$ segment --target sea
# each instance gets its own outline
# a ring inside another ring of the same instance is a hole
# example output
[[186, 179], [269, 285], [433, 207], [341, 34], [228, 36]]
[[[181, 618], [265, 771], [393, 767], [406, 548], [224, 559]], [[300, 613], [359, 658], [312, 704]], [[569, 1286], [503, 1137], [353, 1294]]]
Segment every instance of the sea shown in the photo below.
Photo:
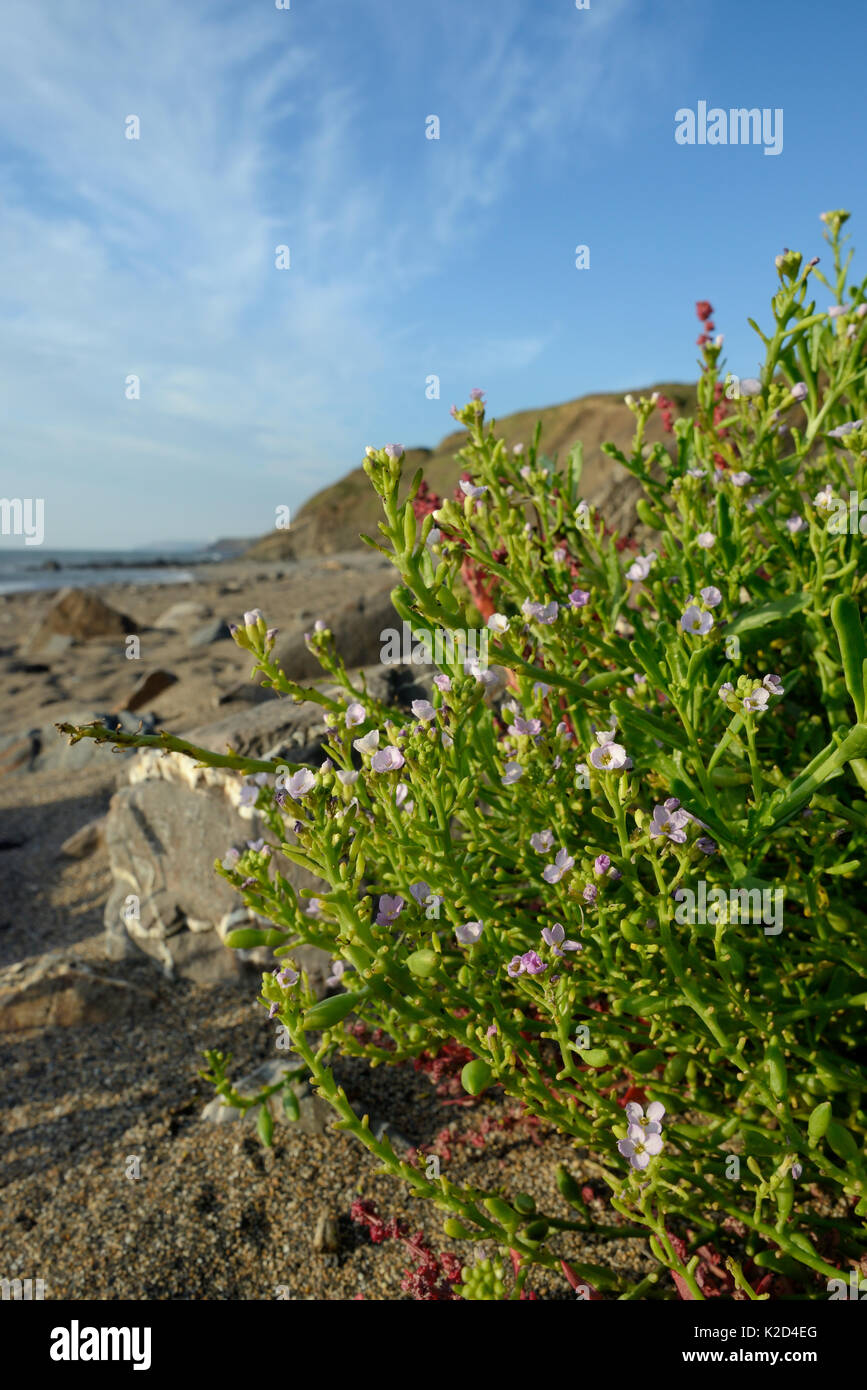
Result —
[[40, 546], [16, 546], [0, 546], [0, 595], [23, 591], [51, 590], [66, 587], [96, 587], [115, 583], [140, 584], [178, 584], [195, 580], [194, 567], [230, 558], [233, 548], [184, 546], [122, 551], [100, 550], [48, 550]]

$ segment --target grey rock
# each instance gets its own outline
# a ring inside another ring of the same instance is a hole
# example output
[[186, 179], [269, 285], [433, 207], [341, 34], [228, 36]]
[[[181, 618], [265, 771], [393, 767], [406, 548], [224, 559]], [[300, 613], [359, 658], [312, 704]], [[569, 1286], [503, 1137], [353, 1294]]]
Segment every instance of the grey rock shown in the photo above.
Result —
[[33, 961], [21, 962], [0, 971], [0, 1032], [13, 1032], [36, 1028], [94, 1025], [118, 1019], [131, 1019], [152, 1008], [156, 1001], [155, 993], [94, 968], [68, 951], [49, 952]]
[[96, 851], [102, 843], [105, 823], [105, 817], [100, 817], [87, 823], [63, 842], [60, 848], [60, 853], [66, 857], [76, 859], [82, 859], [88, 857]]
[[215, 704], [221, 706], [226, 704], [239, 703], [258, 705], [279, 698], [278, 692], [271, 687], [264, 685], [252, 680], [248, 680], [234, 685], [227, 690], [217, 694], [215, 698]]
[[207, 605], [195, 600], [183, 600], [173, 604], [160, 615], [154, 625], [157, 629], [180, 630], [195, 625], [202, 625], [213, 616], [212, 610]]
[[122, 641], [125, 635], [137, 630], [133, 619], [113, 608], [96, 591], [68, 587], [59, 591], [29, 644], [29, 651], [37, 652], [56, 634], [80, 641], [116, 639]]
[[[337, 651], [348, 668], [379, 664], [383, 645], [382, 631], [391, 628], [400, 630], [400, 620], [391, 603], [390, 592], [394, 584], [390, 581], [387, 586], [374, 587], [374, 581], [368, 576], [364, 593], [348, 601], [344, 598], [318, 613], [333, 633]], [[301, 629], [278, 634], [272, 657], [291, 680], [300, 681], [323, 674], [317, 658], [308, 650]]]
[[228, 626], [224, 620], [217, 618], [198, 628], [189, 636], [187, 644], [190, 648], [196, 649], [201, 648], [222, 640], [231, 639], [231, 634]]
[[179, 678], [172, 672], [163, 668], [156, 668], [142, 674], [127, 698], [116, 708], [115, 714], [124, 709], [133, 712], [153, 702], [158, 696], [177, 682]]

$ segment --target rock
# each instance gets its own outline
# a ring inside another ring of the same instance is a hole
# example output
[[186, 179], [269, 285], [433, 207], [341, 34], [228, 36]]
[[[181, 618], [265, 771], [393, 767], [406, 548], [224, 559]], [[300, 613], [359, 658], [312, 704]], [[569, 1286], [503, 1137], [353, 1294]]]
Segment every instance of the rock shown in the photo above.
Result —
[[253, 680], [248, 680], [234, 685], [227, 690], [216, 695], [215, 702], [218, 706], [238, 702], [257, 705], [279, 698], [278, 692], [271, 687], [259, 683]]
[[[106, 952], [110, 959], [121, 959], [141, 949], [161, 964], [166, 973], [209, 984], [242, 978], [247, 963], [261, 969], [274, 964], [270, 948], [236, 952], [223, 946], [227, 933], [253, 919], [234, 889], [214, 871], [214, 862], [233, 847], [269, 834], [260, 815], [252, 807], [240, 806], [243, 778], [221, 769], [198, 768], [187, 758], [143, 749], [134, 755], [129, 771], [130, 783], [114, 793], [104, 829], [114, 883], [105, 911]], [[243, 755], [274, 758], [291, 755], [293, 762], [315, 757], [322, 740], [321, 708], [312, 704], [294, 705], [283, 699], [246, 710], [185, 734], [193, 743], [222, 752], [228, 743]], [[328, 954], [310, 946], [295, 951], [296, 961], [309, 971], [315, 989], [322, 994], [331, 963]], [[275, 868], [305, 896], [315, 896], [326, 885], [279, 855], [274, 855]]]
[[213, 616], [211, 608], [201, 602], [193, 600], [185, 600], [174, 603], [159, 616], [154, 625], [158, 629], [180, 630], [195, 624], [201, 625]]
[[[272, 838], [261, 814], [239, 800], [244, 778], [228, 770], [200, 767], [178, 754], [151, 749], [135, 751], [128, 764], [128, 782], [112, 798], [104, 830], [114, 884], [105, 910], [106, 954], [115, 961], [142, 950], [160, 963], [166, 973], [206, 983], [241, 979], [247, 966], [274, 967], [272, 950], [229, 951], [223, 944], [228, 932], [251, 922], [253, 917], [231, 886], [214, 871], [214, 861], [223, 858], [230, 847], [242, 848], [248, 841]], [[228, 745], [242, 756], [320, 766], [325, 728], [320, 705], [279, 699], [230, 713], [217, 722], [183, 732], [193, 744], [223, 753]], [[369, 694], [388, 704], [430, 696], [423, 668], [379, 667], [364, 672]], [[293, 949], [293, 960], [308, 973], [318, 997], [322, 996], [330, 969], [329, 954], [309, 945]], [[306, 898], [326, 890], [325, 884], [277, 853], [272, 864]], [[361, 686], [361, 673], [355, 673], [354, 684]]]
[[49, 635], [44, 635], [37, 646], [35, 637], [30, 644], [30, 649], [36, 651], [46, 660], [54, 661], [64, 656], [75, 644], [75, 639], [67, 634], [53, 633]]
[[187, 643], [188, 647], [195, 649], [204, 647], [222, 640], [231, 639], [231, 633], [228, 626], [224, 620], [218, 618], [196, 629], [189, 637]]
[[153, 701], [162, 693], [178, 681], [178, 677], [172, 672], [162, 668], [156, 668], [142, 674], [130, 695], [125, 702], [116, 706], [114, 713], [119, 713], [124, 709], [131, 712], [140, 709]]
[[[318, 614], [333, 632], [337, 651], [348, 668], [380, 664], [384, 639], [381, 634], [387, 629], [401, 630], [401, 622], [391, 603], [390, 592], [394, 585], [394, 578], [389, 578], [387, 585], [371, 588], [372, 580], [368, 580], [367, 591], [358, 597], [323, 608]], [[314, 655], [308, 650], [301, 630], [278, 634], [272, 657], [290, 679], [298, 681], [322, 675], [322, 669]]]
[[152, 1008], [156, 1001], [155, 993], [99, 971], [67, 952], [57, 951], [28, 962], [20, 962], [0, 971], [0, 1032], [11, 1032], [56, 1026], [94, 1025], [118, 1019], [129, 1019]]
[[60, 853], [66, 857], [76, 859], [82, 859], [89, 856], [97, 850], [103, 841], [105, 817], [100, 817], [87, 823], [64, 841], [60, 848]]
[[116, 639], [121, 640], [129, 633], [134, 632], [137, 626], [133, 619], [110, 606], [94, 590], [65, 588], [58, 593], [29, 645], [30, 651], [40, 651], [54, 634], [80, 641]]

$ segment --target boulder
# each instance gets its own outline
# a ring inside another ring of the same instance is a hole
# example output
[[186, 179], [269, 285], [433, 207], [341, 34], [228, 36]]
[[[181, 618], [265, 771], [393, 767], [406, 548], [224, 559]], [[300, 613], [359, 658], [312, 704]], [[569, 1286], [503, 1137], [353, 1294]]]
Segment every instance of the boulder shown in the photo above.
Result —
[[187, 643], [188, 647], [195, 649], [205, 647], [222, 640], [231, 639], [231, 633], [226, 622], [220, 618], [216, 618], [195, 630], [189, 637]]
[[[241, 978], [248, 963], [260, 969], [274, 963], [271, 951], [263, 948], [241, 953], [224, 948], [226, 933], [253, 920], [237, 894], [213, 867], [233, 845], [237, 847], [268, 833], [257, 811], [239, 803], [243, 779], [233, 772], [198, 767], [182, 756], [141, 749], [132, 759], [128, 785], [121, 787], [111, 800], [104, 833], [114, 882], [105, 911], [106, 952], [110, 959], [121, 959], [141, 949], [161, 964], [165, 972], [209, 984]], [[324, 730], [320, 706], [282, 701], [270, 702], [185, 733], [191, 742], [223, 752], [228, 744], [244, 755], [318, 762]], [[274, 858], [280, 872], [305, 896], [314, 896], [326, 885], [279, 855]], [[321, 991], [329, 969], [328, 954], [309, 948], [304, 965]]]
[[192, 626], [200, 626], [213, 616], [211, 608], [205, 604], [194, 600], [183, 600], [173, 604], [163, 612], [153, 625], [158, 629], [179, 630]]
[[[166, 974], [184, 976], [205, 984], [241, 978], [248, 964], [261, 970], [275, 964], [269, 948], [237, 951], [224, 948], [227, 933], [254, 920], [234, 889], [215, 872], [214, 865], [232, 847], [243, 848], [248, 841], [271, 837], [260, 813], [240, 801], [244, 780], [235, 772], [198, 766], [179, 754], [150, 749], [135, 751], [127, 767], [128, 781], [112, 797], [104, 830], [114, 884], [105, 910], [105, 953], [114, 961], [143, 951], [161, 964]], [[277, 699], [231, 713], [214, 723], [186, 731], [184, 737], [196, 745], [222, 752], [229, 746], [242, 756], [320, 766], [325, 732], [322, 707], [314, 703]], [[408, 705], [411, 699], [429, 696], [430, 687], [421, 668], [373, 667], [363, 673], [370, 695], [386, 704]], [[307, 971], [318, 994], [324, 993], [331, 958], [312, 946], [293, 950], [295, 961]], [[327, 885], [276, 853], [274, 867], [305, 897], [315, 897]], [[361, 671], [353, 683], [361, 687]]]
[[0, 1032], [13, 1032], [36, 1028], [93, 1025], [120, 1019], [129, 1020], [153, 1008], [157, 997], [154, 992], [99, 970], [67, 951], [54, 951], [31, 961], [19, 962], [0, 971]]
[[97, 592], [88, 589], [64, 588], [58, 593], [29, 644], [29, 650], [38, 651], [56, 635], [78, 641], [121, 639], [137, 629], [137, 625], [132, 618], [110, 606]]
[[[375, 665], [382, 661], [383, 633], [386, 629], [401, 630], [401, 622], [391, 602], [390, 593], [395, 581], [392, 574], [387, 583], [372, 587], [372, 576], [367, 578], [366, 592], [349, 599], [343, 597], [323, 606], [317, 614], [333, 632], [336, 648], [347, 668]], [[322, 674], [322, 667], [306, 645], [303, 632], [297, 630], [278, 634], [272, 657], [290, 680], [303, 681]]]
[[172, 672], [162, 668], [156, 668], [142, 674], [128, 697], [116, 706], [114, 713], [118, 713], [122, 710], [135, 711], [149, 704], [178, 681], [178, 677]]

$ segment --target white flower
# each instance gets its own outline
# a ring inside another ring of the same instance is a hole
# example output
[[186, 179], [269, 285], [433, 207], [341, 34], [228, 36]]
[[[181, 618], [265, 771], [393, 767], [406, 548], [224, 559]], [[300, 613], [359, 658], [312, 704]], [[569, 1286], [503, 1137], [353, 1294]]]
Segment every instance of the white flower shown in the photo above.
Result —
[[315, 784], [315, 777], [309, 769], [301, 769], [291, 775], [286, 785], [289, 796], [293, 799], [298, 799], [310, 792]]
[[427, 722], [435, 718], [436, 712], [433, 705], [429, 701], [422, 699], [412, 701], [411, 708], [413, 715], [420, 720]]
[[712, 532], [705, 531], [698, 534], [696, 538], [696, 542], [702, 549], [711, 549], [715, 543], [715, 537]]
[[709, 586], [700, 590], [700, 596], [705, 604], [709, 607], [716, 607], [722, 602], [722, 596], [720, 590], [714, 586]]
[[651, 1157], [658, 1155], [663, 1150], [663, 1141], [658, 1133], [647, 1134], [639, 1125], [630, 1125], [628, 1130], [627, 1137], [618, 1141], [617, 1147], [622, 1156], [628, 1157], [632, 1168], [641, 1171], [647, 1168]]
[[627, 759], [626, 750], [620, 745], [612, 741], [605, 741], [601, 747], [593, 749], [589, 755], [589, 760], [595, 768], [605, 770], [619, 769], [625, 766]]
[[625, 1108], [626, 1116], [631, 1125], [638, 1125], [649, 1133], [661, 1133], [661, 1121], [665, 1113], [665, 1107], [661, 1102], [655, 1101], [649, 1104], [646, 1114], [642, 1111], [641, 1106], [635, 1102], [629, 1102]]
[[482, 921], [472, 921], [456, 927], [455, 932], [458, 942], [464, 945], [472, 945], [477, 943], [482, 935], [483, 925]]
[[521, 765], [515, 762], [507, 762], [505, 769], [504, 774], [501, 780], [504, 785], [511, 785], [518, 781], [523, 775], [524, 770]]
[[380, 735], [378, 730], [373, 730], [361, 737], [353, 740], [353, 745], [360, 754], [373, 753], [378, 747]]
[[829, 510], [832, 508], [835, 498], [831, 484], [827, 484], [824, 488], [818, 492], [813, 500], [815, 507], [821, 511]]
[[702, 611], [694, 605], [690, 605], [681, 617], [681, 626], [684, 631], [702, 635], [706, 635], [714, 625], [714, 619], [711, 613]]
[[487, 624], [488, 629], [497, 633], [504, 633], [508, 631], [510, 626], [509, 619], [503, 614], [497, 612], [492, 614], [489, 618]]
[[542, 854], [547, 852], [551, 847], [553, 843], [553, 832], [549, 829], [545, 829], [530, 836], [529, 843], [536, 853]]
[[743, 709], [748, 712], [763, 712], [767, 706], [769, 695], [768, 690], [759, 685], [747, 696], [743, 700]]
[[639, 556], [630, 566], [626, 573], [626, 578], [633, 582], [640, 582], [646, 579], [655, 560], [657, 555], [656, 551], [650, 551], [647, 556]]
[[352, 702], [347, 708], [345, 712], [345, 724], [347, 728], [353, 727], [363, 722], [366, 716], [366, 712], [363, 706], [358, 702]]

